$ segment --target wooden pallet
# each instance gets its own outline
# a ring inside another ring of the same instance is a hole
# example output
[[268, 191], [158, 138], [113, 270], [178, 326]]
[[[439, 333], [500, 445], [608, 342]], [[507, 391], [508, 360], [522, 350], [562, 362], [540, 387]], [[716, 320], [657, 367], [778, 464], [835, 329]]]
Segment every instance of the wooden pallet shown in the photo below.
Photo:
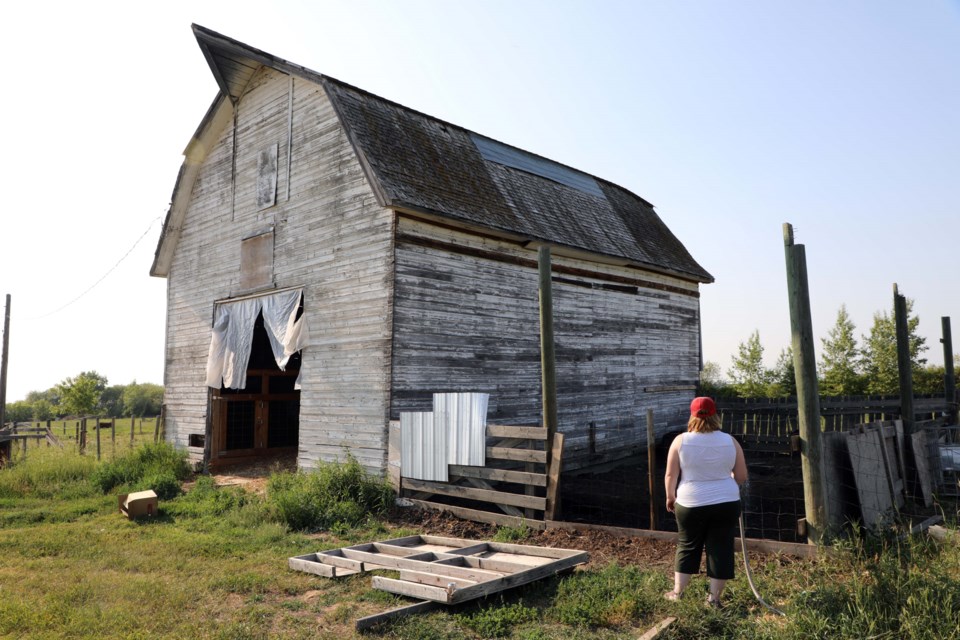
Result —
[[387, 541], [368, 543], [289, 558], [289, 568], [332, 578], [378, 569], [399, 571], [399, 579], [380, 576], [373, 576], [373, 588], [441, 604], [455, 604], [535, 581], [587, 562], [589, 555], [583, 551], [441, 537], [425, 535], [416, 535]]

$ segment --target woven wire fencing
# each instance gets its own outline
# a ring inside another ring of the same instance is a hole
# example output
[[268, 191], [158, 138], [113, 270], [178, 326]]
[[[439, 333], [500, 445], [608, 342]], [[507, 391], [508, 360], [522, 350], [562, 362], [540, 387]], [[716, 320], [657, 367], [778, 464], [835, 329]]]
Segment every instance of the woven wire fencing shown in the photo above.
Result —
[[[823, 398], [821, 406], [828, 506], [835, 529], [847, 529], [852, 522], [870, 527], [896, 522], [909, 525], [937, 513], [936, 501], [947, 494], [957, 475], [938, 466], [945, 441], [960, 437], [956, 430], [944, 432], [942, 398], [919, 399], [917, 406], [921, 437], [897, 435], [899, 398]], [[796, 402], [789, 399], [718, 402], [724, 431], [737, 438], [744, 450], [750, 479], [741, 492], [747, 537], [790, 542], [805, 542], [805, 499]], [[645, 451], [564, 474], [561, 489], [561, 507], [563, 520], [630, 528], [676, 531], [675, 518], [666, 511], [663, 478], [670, 441], [686, 427], [682, 425], [656, 443], [653, 473], [654, 492], [651, 506], [650, 469]], [[918, 475], [909, 472], [925, 462], [930, 487], [919, 487]], [[598, 437], [617, 437], [617, 433], [636, 426], [621, 424], [608, 427]], [[960, 467], [960, 445], [954, 450]]]

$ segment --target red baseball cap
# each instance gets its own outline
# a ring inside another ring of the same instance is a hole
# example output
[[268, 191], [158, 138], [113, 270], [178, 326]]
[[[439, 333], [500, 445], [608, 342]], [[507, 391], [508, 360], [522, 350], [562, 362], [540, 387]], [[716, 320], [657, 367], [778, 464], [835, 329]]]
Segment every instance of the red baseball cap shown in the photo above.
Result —
[[695, 416], [699, 418], [706, 418], [716, 414], [716, 407], [714, 401], [709, 397], [696, 397], [692, 402], [690, 408], [691, 416]]

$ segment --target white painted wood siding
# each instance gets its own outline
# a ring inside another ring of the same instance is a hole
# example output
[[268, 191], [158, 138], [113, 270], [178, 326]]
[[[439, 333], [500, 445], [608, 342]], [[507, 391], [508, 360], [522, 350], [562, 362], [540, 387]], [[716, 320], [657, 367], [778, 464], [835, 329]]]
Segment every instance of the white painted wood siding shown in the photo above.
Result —
[[[536, 251], [513, 244], [475, 236], [407, 218], [399, 218], [396, 251], [396, 268], [392, 416], [396, 419], [401, 411], [430, 411], [432, 391], [474, 391], [490, 393], [490, 421], [539, 425], [541, 400]], [[699, 309], [696, 283], [639, 270], [555, 256], [553, 281], [560, 431], [565, 434], [565, 458], [574, 467], [646, 441], [645, 409], [654, 409], [657, 433], [685, 423], [693, 390], [665, 391], [652, 388], [695, 385], [699, 371]], [[602, 274], [607, 278], [582, 276], [577, 270]], [[628, 281], [648, 284], [633, 287]]]
[[[275, 240], [273, 273], [276, 288], [303, 286], [311, 339], [303, 354], [303, 386], [301, 397], [299, 465], [310, 468], [319, 460], [343, 459], [348, 450], [368, 469], [382, 472], [385, 467], [389, 385], [393, 236], [393, 213], [379, 206], [327, 97], [319, 85], [297, 78], [294, 83], [292, 139], [292, 160], [287, 170], [289, 77], [275, 70], [260, 70], [237, 106], [236, 141], [232, 124], [227, 126], [206, 158], [194, 188], [168, 278], [168, 307], [165, 382], [169, 440], [186, 447], [189, 433], [204, 433], [208, 394], [203, 381], [214, 301], [240, 294], [240, 240], [273, 227]], [[257, 158], [264, 147], [279, 145], [277, 205], [261, 210], [257, 206]]]

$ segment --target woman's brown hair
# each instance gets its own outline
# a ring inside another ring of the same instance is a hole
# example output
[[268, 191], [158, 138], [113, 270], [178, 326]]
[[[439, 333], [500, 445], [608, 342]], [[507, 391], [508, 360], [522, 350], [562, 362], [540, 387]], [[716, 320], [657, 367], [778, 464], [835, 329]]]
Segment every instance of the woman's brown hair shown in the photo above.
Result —
[[687, 431], [692, 432], [707, 433], [720, 430], [721, 426], [720, 415], [714, 414], [705, 418], [701, 418], [693, 415], [689, 418]]

